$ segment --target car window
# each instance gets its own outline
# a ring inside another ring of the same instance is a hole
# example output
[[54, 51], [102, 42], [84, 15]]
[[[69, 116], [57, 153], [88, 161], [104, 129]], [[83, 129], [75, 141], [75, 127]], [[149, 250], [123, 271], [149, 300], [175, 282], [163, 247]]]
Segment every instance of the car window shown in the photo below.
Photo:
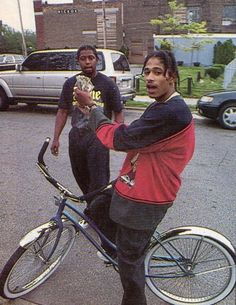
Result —
[[[98, 58], [99, 56], [98, 62], [96, 66], [96, 70], [99, 71], [105, 70], [105, 63], [104, 56], [102, 52], [98, 52]], [[81, 68], [77, 60], [77, 56], [76, 52], [74, 56], [75, 60], [75, 70], [81, 71]]]
[[5, 62], [8, 63], [14, 63], [14, 59], [13, 56], [6, 56]]
[[24, 59], [25, 58], [21, 55], [15, 55], [15, 62], [19, 63], [23, 61]]
[[112, 53], [111, 55], [114, 68], [115, 71], [130, 71], [129, 63], [128, 62], [125, 56], [126, 55], [124, 55], [117, 53]]
[[38, 54], [31, 54], [24, 62], [22, 66], [22, 69], [28, 71], [44, 71], [46, 70], [47, 58], [47, 54], [45, 53], [40, 53]]
[[50, 71], [57, 70], [74, 70], [75, 63], [74, 60], [74, 53], [70, 52], [60, 52], [58, 53], [49, 53], [48, 60], [48, 70]]
[[0, 54], [0, 63], [3, 63], [4, 61], [4, 56], [3, 55], [1, 56]]

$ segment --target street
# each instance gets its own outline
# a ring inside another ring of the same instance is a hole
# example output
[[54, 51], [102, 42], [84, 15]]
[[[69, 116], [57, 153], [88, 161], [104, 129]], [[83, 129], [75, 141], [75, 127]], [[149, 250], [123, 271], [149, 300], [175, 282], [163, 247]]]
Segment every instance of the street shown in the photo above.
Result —
[[[12, 107], [8, 112], [0, 112], [0, 133], [1, 137], [0, 170], [0, 203], [1, 207], [0, 220], [0, 270], [16, 248], [21, 237], [34, 227], [49, 220], [56, 208], [53, 203], [53, 196], [57, 194], [56, 190], [51, 186], [39, 172], [35, 164], [40, 147], [47, 136], [52, 137], [53, 133], [56, 110], [55, 106], [39, 106], [34, 108], [22, 105]], [[194, 156], [183, 174], [182, 187], [174, 204], [159, 227], [160, 231], [183, 225], [194, 225], [210, 227], [224, 234], [236, 247], [236, 225], [235, 221], [236, 207], [235, 201], [236, 197], [236, 140], [235, 131], [221, 129], [216, 122], [200, 118], [195, 118], [196, 130], [196, 148]], [[42, 285], [21, 299], [8, 302], [9, 305], [28, 305], [32, 304], [49, 305], [120, 305], [122, 290], [118, 274], [111, 268], [106, 268], [96, 255], [96, 250], [80, 235], [70, 253], [57, 271]], [[48, 150], [45, 159], [50, 171], [61, 182], [78, 195], [78, 189], [71, 172], [68, 154], [68, 143], [67, 138], [70, 127], [69, 119], [61, 137], [60, 153], [58, 157], [53, 157]], [[116, 178], [124, 157], [124, 153], [111, 152], [111, 178]], [[158, 299], [147, 289], [148, 305], [166, 305], [168, 304]], [[138, 118], [141, 112], [128, 110], [126, 114], [126, 123]], [[235, 305], [235, 296], [232, 292], [228, 298], [218, 304], [222, 305]], [[4, 300], [0, 300], [0, 304], [5, 304]]]

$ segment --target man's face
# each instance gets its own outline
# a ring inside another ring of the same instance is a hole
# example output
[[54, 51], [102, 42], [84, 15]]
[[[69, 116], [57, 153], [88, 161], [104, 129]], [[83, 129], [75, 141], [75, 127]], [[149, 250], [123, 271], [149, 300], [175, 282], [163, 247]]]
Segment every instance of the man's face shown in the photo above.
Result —
[[147, 94], [148, 92], [149, 97], [154, 98], [159, 101], [165, 101], [175, 90], [175, 79], [171, 76], [169, 74], [167, 69], [166, 74], [164, 65], [160, 60], [160, 59], [156, 57], [151, 57], [148, 61], [144, 69], [144, 77], [146, 84]]
[[80, 52], [80, 56], [78, 57], [78, 61], [80, 65], [82, 71], [86, 76], [91, 77], [95, 76], [96, 74], [96, 69], [97, 59], [95, 55], [92, 50], [83, 50]]

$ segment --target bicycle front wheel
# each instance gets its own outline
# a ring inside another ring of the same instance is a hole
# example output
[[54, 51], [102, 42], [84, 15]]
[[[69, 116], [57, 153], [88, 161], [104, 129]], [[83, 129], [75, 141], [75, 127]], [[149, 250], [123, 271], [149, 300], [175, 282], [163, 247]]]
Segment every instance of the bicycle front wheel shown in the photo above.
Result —
[[48, 228], [42, 231], [38, 238], [31, 242], [26, 248], [19, 246], [17, 249], [7, 262], [0, 275], [0, 295], [5, 298], [12, 299], [19, 297], [29, 292], [44, 282], [59, 266], [71, 248], [75, 239], [76, 230], [72, 224], [68, 223], [64, 223], [63, 228], [59, 242], [53, 254], [49, 257], [55, 243], [55, 242], [59, 228], [55, 225], [49, 225]]
[[155, 245], [147, 254], [145, 261], [146, 277], [146, 283], [153, 293], [165, 301], [175, 305], [187, 305], [191, 304], [206, 305], [210, 305], [215, 304], [225, 298], [234, 288], [236, 276], [235, 273], [235, 263], [233, 255], [226, 247], [217, 241], [205, 236], [185, 235], [178, 235], [168, 237]]

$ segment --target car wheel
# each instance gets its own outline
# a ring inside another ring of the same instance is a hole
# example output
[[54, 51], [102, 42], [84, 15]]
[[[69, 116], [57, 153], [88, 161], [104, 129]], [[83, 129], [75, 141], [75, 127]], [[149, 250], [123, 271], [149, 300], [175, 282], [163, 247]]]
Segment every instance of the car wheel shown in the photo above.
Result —
[[8, 98], [4, 91], [5, 90], [0, 89], [0, 111], [3, 110], [7, 110], [9, 107]]
[[228, 129], [235, 130], [236, 128], [236, 103], [230, 103], [225, 105], [220, 109], [219, 114], [219, 122], [222, 127]]

